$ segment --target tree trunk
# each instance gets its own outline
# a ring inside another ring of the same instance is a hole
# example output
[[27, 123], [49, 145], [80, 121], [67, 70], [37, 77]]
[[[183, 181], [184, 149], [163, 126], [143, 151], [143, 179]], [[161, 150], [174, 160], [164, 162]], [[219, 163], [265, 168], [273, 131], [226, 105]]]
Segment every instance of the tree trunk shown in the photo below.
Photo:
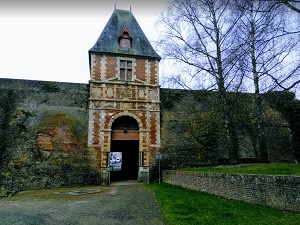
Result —
[[214, 25], [215, 32], [216, 36], [216, 48], [217, 56], [216, 60], [217, 64], [217, 80], [218, 90], [220, 94], [221, 97], [222, 111], [225, 127], [226, 137], [228, 145], [228, 149], [229, 159], [230, 164], [234, 164], [238, 162], [238, 144], [236, 134], [234, 131], [232, 120], [230, 114], [229, 103], [227, 97], [223, 72], [222, 58], [221, 51], [221, 43], [219, 29], [217, 25], [217, 21], [213, 10], [212, 10]]
[[262, 100], [260, 92], [259, 81], [259, 76], [256, 65], [257, 65], [255, 53], [255, 25], [253, 21], [250, 21], [251, 31], [251, 42], [250, 46], [251, 50], [252, 68], [253, 77], [255, 92], [255, 123], [257, 131], [256, 132], [258, 147], [258, 151], [259, 155], [255, 156], [259, 159], [260, 162], [268, 162], [268, 155], [265, 137], [262, 118]]

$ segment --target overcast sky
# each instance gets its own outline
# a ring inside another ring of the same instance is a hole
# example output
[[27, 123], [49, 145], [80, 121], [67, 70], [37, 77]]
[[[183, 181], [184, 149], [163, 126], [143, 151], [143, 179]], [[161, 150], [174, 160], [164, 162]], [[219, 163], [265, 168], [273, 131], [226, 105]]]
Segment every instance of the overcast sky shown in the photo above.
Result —
[[165, 0], [145, 1], [147, 0], [115, 0], [111, 1], [93, 0], [28, 0], [5, 0], [0, 2], [0, 78], [6, 78], [29, 79], [68, 82], [87, 83], [89, 79], [89, 72], [88, 51], [95, 43], [114, 10], [115, 4], [117, 9], [122, 9], [129, 10], [131, 6], [134, 15], [147, 37], [151, 42], [157, 39], [158, 32], [155, 25], [159, 15], [163, 10], [165, 6]]
[[[121, 9], [130, 10], [130, 5], [134, 15], [147, 37], [152, 43], [157, 40], [159, 33], [158, 29], [155, 25], [161, 12], [164, 10], [167, 0], [114, 0], [110, 1], [96, 0], [1, 0], [0, 6], [0, 78], [10, 78], [54, 81], [84, 83], [88, 83], [90, 78], [89, 73], [88, 50], [94, 45], [114, 10], [115, 4], [117, 9]], [[168, 70], [162, 59], [160, 66], [160, 71], [161, 77]], [[297, 97], [300, 100], [300, 94], [298, 90]]]

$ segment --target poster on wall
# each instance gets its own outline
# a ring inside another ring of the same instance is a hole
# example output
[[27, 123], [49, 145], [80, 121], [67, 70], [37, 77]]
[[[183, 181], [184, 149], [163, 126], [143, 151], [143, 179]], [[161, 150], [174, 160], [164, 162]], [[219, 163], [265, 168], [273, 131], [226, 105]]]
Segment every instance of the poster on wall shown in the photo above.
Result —
[[110, 170], [113, 171], [121, 171], [122, 165], [122, 152], [111, 152], [110, 155]]

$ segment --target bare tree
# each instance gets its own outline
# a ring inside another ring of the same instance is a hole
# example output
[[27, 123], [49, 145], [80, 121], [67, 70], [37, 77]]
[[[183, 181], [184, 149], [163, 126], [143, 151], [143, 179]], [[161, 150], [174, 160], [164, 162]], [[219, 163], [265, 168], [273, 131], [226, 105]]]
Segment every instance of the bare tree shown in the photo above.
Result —
[[231, 112], [232, 106], [228, 98], [228, 90], [238, 90], [242, 82], [242, 78], [237, 76], [237, 72], [235, 65], [238, 59], [231, 51], [235, 43], [232, 40], [232, 34], [240, 16], [232, 14], [231, 7], [231, 1], [207, 0], [172, 0], [168, 6], [167, 12], [161, 16], [161, 22], [166, 30], [161, 37], [160, 46], [165, 57], [174, 60], [185, 69], [177, 72], [178, 75], [173, 79], [178, 83], [185, 88], [189, 87], [186, 78], [188, 74], [193, 82], [208, 82], [206, 87], [212, 90], [217, 90], [219, 94], [223, 116], [223, 120], [226, 132], [230, 160], [235, 163], [238, 159], [238, 147], [232, 123]]
[[300, 1], [298, 0], [277, 0], [278, 3], [281, 4], [285, 5], [287, 7], [295, 12], [299, 13], [300, 15]]
[[273, 3], [273, 8], [280, 8], [280, 12], [286, 12], [284, 17], [287, 22], [286, 26], [284, 27], [284, 31], [283, 35], [284, 37], [288, 36], [292, 36], [294, 40], [293, 41], [294, 44], [296, 39], [298, 44], [293, 50], [295, 51], [291, 53], [293, 60], [290, 59], [289, 65], [285, 65], [289, 68], [285, 72], [285, 73], [280, 76], [274, 76], [274, 74], [268, 74], [274, 83], [275, 87], [285, 91], [289, 91], [296, 88], [300, 83], [300, 66], [299, 57], [300, 53], [299, 49], [300, 33], [300, 0], [278, 0]]
[[[271, 1], [261, 1], [245, 0], [244, 2], [236, 1], [237, 9], [243, 13], [238, 23], [237, 40], [240, 44], [239, 46], [240, 64], [240, 68], [247, 78], [252, 79], [255, 96], [255, 103], [256, 109], [255, 122], [257, 129], [257, 133], [258, 151], [255, 153], [261, 162], [268, 162], [268, 156], [265, 138], [263, 120], [262, 93], [273, 90], [279, 87], [286, 89], [293, 88], [300, 80], [295, 81], [293, 78], [298, 77], [299, 65], [295, 67], [290, 67], [291, 61], [289, 57], [299, 42], [299, 40], [294, 36], [295, 32], [288, 31], [287, 21], [283, 14], [282, 8], [278, 5], [274, 5]], [[294, 83], [288, 87], [285, 85], [292, 79]]]

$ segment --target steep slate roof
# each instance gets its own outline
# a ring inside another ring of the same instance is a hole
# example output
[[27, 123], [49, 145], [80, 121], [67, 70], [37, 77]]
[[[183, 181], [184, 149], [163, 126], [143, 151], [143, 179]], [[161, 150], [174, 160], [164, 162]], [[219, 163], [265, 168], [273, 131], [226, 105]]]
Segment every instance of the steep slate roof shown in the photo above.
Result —
[[[155, 51], [136, 20], [132, 13], [132, 12], [125, 10], [115, 9], [109, 20], [106, 25], [94, 46], [89, 50], [89, 54], [94, 53], [104, 53], [123, 54], [128, 55], [148, 57], [160, 60], [161, 58]], [[121, 34], [124, 29], [126, 26], [132, 38], [133, 38], [132, 43], [132, 47], [129, 49], [120, 48], [118, 38]]]

